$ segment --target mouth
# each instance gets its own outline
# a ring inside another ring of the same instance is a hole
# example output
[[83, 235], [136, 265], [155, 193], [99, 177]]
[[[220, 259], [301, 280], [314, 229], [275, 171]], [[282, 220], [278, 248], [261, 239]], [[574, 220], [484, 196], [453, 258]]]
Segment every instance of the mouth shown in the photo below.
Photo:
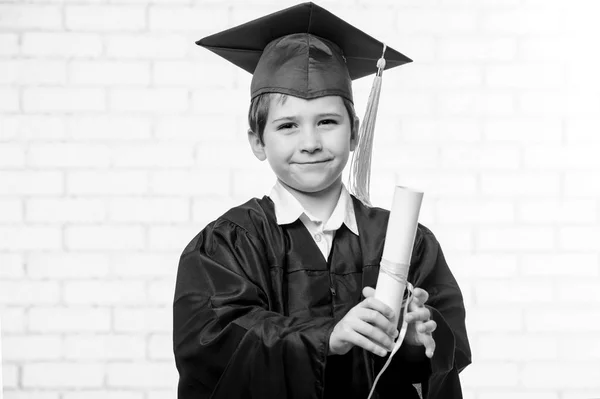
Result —
[[314, 161], [304, 162], [296, 162], [296, 164], [303, 165], [313, 165], [326, 163], [330, 161], [331, 161], [331, 159], [327, 159], [325, 160]]

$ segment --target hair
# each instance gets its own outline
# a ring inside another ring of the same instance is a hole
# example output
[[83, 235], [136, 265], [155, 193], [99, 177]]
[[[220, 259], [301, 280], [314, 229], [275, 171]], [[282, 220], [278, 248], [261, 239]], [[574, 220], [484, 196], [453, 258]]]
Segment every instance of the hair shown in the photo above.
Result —
[[[278, 93], [266, 93], [256, 96], [251, 102], [248, 115], [248, 120], [250, 131], [258, 135], [260, 142], [264, 145], [263, 135], [266, 124], [268, 118], [268, 114], [271, 101], [275, 99], [284, 105], [289, 95]], [[358, 135], [358, 132], [354, 132], [354, 122], [357, 116], [352, 102], [346, 98], [342, 97], [343, 102], [348, 114], [353, 134]]]

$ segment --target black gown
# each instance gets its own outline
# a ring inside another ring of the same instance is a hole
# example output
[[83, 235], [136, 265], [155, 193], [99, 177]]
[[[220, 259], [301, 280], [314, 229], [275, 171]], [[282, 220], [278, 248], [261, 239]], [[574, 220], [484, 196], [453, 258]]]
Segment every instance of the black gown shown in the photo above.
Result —
[[[374, 379], [386, 360], [355, 346], [345, 355], [328, 355], [329, 337], [335, 324], [354, 306], [362, 300], [362, 287], [376, 285], [389, 212], [379, 208], [368, 208], [352, 196], [359, 233], [355, 235], [343, 224], [336, 233], [329, 259], [325, 260], [309, 233], [300, 220], [288, 225], [277, 225], [272, 199], [265, 196], [232, 209], [202, 230], [182, 252], [177, 276], [173, 312], [173, 334], [175, 358], [179, 376], [178, 399], [223, 398], [283, 398], [294, 399], [323, 398], [366, 399]], [[432, 359], [425, 358], [423, 346], [416, 357], [404, 343], [378, 384], [374, 398], [419, 398], [413, 384], [421, 383], [425, 398], [457, 399], [462, 397], [458, 373], [471, 362], [471, 355], [464, 322], [465, 313], [461, 292], [446, 263], [438, 242], [428, 229], [419, 224], [408, 278], [413, 285], [425, 289], [430, 295], [427, 304], [438, 327], [433, 334], [437, 348]]]

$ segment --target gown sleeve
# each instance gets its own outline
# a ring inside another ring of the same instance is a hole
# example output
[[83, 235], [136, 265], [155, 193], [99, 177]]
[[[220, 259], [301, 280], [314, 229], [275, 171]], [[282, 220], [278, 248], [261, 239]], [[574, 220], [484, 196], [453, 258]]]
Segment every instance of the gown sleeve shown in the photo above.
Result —
[[335, 323], [332, 318], [309, 318], [287, 317], [271, 311], [268, 284], [269, 270], [264, 243], [236, 224], [220, 219], [207, 227], [190, 243], [181, 256], [177, 277], [173, 310], [173, 342], [176, 365], [180, 376], [178, 390], [178, 399], [221, 398], [312, 398], [322, 396], [329, 337]]
[[415, 384], [421, 384], [423, 399], [458, 399], [463, 398], [458, 373], [471, 363], [471, 353], [465, 325], [465, 310], [461, 291], [447, 264], [440, 246], [434, 235], [423, 226], [419, 226], [419, 231], [417, 237], [409, 274], [409, 281], [416, 287], [420, 287], [430, 294], [426, 305], [431, 312], [433, 320], [437, 323], [437, 329], [432, 333], [437, 346], [433, 358], [429, 360], [424, 354], [424, 348], [418, 347], [407, 348], [404, 343], [390, 365], [391, 369], [383, 373], [382, 380], [381, 398], [393, 397], [397, 394], [395, 381], [401, 380]]

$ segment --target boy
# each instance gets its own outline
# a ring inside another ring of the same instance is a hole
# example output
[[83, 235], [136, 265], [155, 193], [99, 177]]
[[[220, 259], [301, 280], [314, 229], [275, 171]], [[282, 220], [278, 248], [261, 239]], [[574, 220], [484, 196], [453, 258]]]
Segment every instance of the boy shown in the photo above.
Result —
[[[388, 211], [367, 206], [348, 193], [341, 181], [342, 172], [358, 140], [358, 123], [353, 106], [351, 79], [366, 75], [365, 68], [374, 68], [375, 61], [355, 55], [357, 46], [377, 47], [380, 55], [382, 45], [311, 2], [302, 4], [201, 40], [200, 44], [253, 73], [248, 140], [257, 159], [268, 161], [278, 179], [270, 195], [235, 207], [202, 230], [184, 250], [180, 260], [174, 303], [174, 352], [180, 376], [178, 398], [366, 398], [398, 334], [391, 309], [373, 297], [384, 243]], [[413, 383], [422, 385], [425, 398], [461, 398], [458, 373], [470, 363], [470, 352], [465, 329], [462, 296], [433, 234], [423, 226], [418, 226], [409, 279], [416, 287], [407, 318], [410, 327], [405, 342], [376, 387], [376, 397], [419, 398]], [[391, 67], [411, 60], [389, 48], [387, 54]]]

